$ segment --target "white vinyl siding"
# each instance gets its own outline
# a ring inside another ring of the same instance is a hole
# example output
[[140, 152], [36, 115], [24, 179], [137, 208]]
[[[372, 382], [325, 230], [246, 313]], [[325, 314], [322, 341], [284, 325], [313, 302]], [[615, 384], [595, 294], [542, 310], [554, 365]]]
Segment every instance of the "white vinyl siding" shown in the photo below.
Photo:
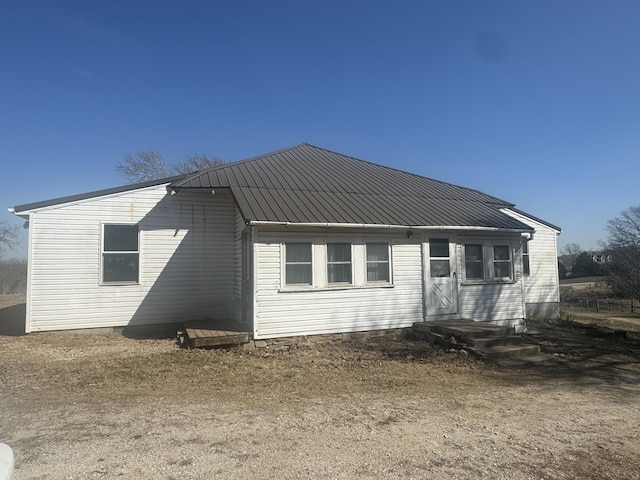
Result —
[[[407, 327], [422, 319], [422, 290], [421, 245], [407, 240], [403, 234], [392, 240], [393, 284], [388, 283], [378, 286], [369, 286], [366, 281], [365, 242], [383, 243], [382, 239], [374, 234], [355, 240], [347, 234], [342, 238], [335, 234], [329, 239], [310, 233], [301, 233], [296, 236], [296, 241], [314, 243], [314, 274], [317, 281], [316, 288], [289, 290], [282, 288], [282, 273], [285, 263], [283, 258], [282, 237], [277, 233], [260, 232], [255, 245], [257, 285], [256, 295], [255, 332], [256, 338], [348, 332]], [[324, 256], [326, 243], [350, 243], [352, 247], [353, 285], [335, 287], [326, 282], [326, 262]], [[386, 235], [383, 242], [389, 243]], [[287, 232], [287, 239], [291, 238], [291, 234]]]
[[234, 290], [234, 317], [236, 321], [242, 321], [243, 315], [242, 309], [243, 307], [242, 303], [243, 285], [242, 280], [243, 270], [243, 242], [242, 244], [243, 233], [246, 227], [245, 222], [238, 208], [234, 206]]
[[[31, 331], [120, 326], [168, 322], [178, 322], [210, 316], [232, 317], [234, 301], [234, 203], [230, 193], [216, 192], [215, 196], [182, 192], [175, 195], [167, 195], [165, 184], [107, 196], [44, 208], [31, 213], [30, 289], [27, 328]], [[140, 271], [138, 284], [102, 284], [101, 279], [101, 229], [103, 224], [137, 224], [139, 229]]]
[[545, 310], [554, 309], [558, 315], [559, 293], [559, 282], [557, 262], [557, 237], [560, 232], [542, 223], [516, 212], [507, 209], [503, 212], [536, 229], [532, 239], [528, 241], [529, 264], [530, 274], [524, 277], [524, 294], [526, 304], [532, 306], [532, 311], [536, 311], [535, 306], [548, 305]]

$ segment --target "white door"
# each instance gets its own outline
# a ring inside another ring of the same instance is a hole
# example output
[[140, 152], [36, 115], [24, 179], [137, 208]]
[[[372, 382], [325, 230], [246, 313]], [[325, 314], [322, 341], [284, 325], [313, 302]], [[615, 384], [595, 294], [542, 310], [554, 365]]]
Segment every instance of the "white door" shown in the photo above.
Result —
[[426, 304], [427, 315], [436, 315], [453, 314], [457, 313], [458, 300], [457, 299], [457, 275], [455, 271], [455, 246], [448, 237], [433, 237], [428, 239], [427, 246], [428, 255], [426, 269], [427, 278], [425, 284], [427, 290], [426, 295]]

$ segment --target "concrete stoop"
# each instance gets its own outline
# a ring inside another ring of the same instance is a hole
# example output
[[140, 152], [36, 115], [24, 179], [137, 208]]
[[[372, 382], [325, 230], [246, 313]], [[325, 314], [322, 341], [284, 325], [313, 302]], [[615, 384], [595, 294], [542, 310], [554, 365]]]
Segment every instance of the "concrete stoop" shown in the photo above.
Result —
[[516, 335], [513, 327], [496, 325], [484, 322], [476, 322], [469, 320], [453, 320], [449, 321], [426, 322], [414, 324], [413, 329], [414, 333], [426, 340], [448, 348], [456, 348], [468, 350], [476, 355], [490, 359], [501, 365], [508, 366], [516, 366], [541, 362], [552, 359], [552, 356], [542, 353], [539, 346], [525, 343], [522, 336]]

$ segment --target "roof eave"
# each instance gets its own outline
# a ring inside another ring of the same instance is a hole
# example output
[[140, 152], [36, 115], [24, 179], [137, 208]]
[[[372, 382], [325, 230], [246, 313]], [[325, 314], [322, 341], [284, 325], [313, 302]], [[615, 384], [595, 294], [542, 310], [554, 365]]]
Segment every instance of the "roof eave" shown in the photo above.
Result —
[[477, 226], [462, 226], [448, 225], [436, 226], [414, 225], [395, 225], [347, 223], [315, 222], [288, 222], [249, 220], [245, 223], [250, 226], [272, 226], [318, 228], [348, 228], [371, 229], [394, 229], [414, 230], [437, 231], [449, 231], [453, 230], [460, 231], [464, 231], [514, 233], [530, 233], [536, 230], [532, 227], [520, 228], [508, 228]]
[[112, 188], [99, 190], [80, 194], [61, 197], [49, 200], [20, 205], [14, 206], [10, 211], [16, 215], [21, 216], [35, 210], [52, 206], [105, 196], [145, 188], [166, 184], [170, 184], [180, 180], [188, 175], [181, 175], [154, 180], [143, 182]]

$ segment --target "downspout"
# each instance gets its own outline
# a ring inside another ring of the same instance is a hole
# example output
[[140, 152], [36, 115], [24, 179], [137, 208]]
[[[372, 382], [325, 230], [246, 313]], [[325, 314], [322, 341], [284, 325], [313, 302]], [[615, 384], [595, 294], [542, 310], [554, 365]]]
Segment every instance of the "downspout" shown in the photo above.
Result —
[[33, 257], [33, 236], [34, 214], [32, 211], [29, 215], [29, 219], [27, 222], [27, 227], [29, 231], [28, 236], [27, 270], [27, 283], [26, 294], [25, 317], [25, 333], [31, 333], [31, 301], [32, 279]]

